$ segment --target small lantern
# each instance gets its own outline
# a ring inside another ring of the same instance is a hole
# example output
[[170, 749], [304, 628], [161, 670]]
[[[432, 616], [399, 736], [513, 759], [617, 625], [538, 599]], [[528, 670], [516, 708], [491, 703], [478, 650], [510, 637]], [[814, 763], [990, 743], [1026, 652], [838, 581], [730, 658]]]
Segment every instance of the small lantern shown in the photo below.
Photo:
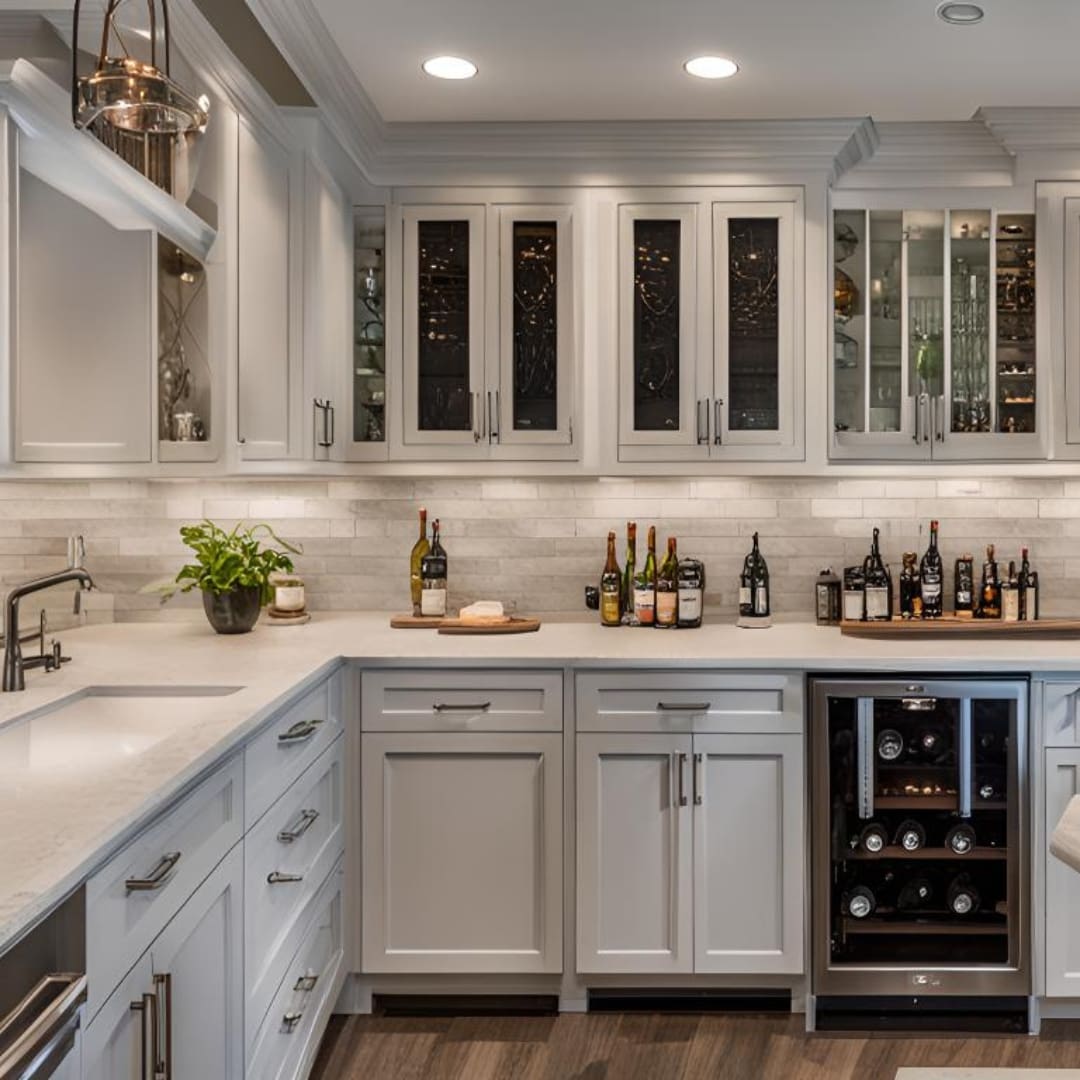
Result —
[[816, 620], [818, 625], [839, 625], [841, 617], [841, 583], [839, 578], [830, 567], [821, 571], [815, 583], [815, 604]]

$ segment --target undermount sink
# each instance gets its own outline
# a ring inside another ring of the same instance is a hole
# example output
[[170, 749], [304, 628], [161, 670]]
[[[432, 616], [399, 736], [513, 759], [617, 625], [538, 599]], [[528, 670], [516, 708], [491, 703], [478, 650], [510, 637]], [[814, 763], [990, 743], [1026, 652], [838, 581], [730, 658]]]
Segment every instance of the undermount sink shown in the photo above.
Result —
[[236, 686], [107, 685], [90, 687], [70, 697], [0, 725], [0, 776], [14, 772], [25, 778], [29, 774], [83, 773], [88, 769], [107, 767], [131, 760], [178, 731], [199, 720], [199, 699], [217, 699], [235, 694], [244, 687]]

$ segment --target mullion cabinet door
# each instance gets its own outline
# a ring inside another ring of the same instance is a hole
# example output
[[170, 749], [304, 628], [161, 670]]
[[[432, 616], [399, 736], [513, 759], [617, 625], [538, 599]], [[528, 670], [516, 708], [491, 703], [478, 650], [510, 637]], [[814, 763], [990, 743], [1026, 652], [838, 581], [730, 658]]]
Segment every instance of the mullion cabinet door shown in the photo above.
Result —
[[485, 209], [481, 206], [412, 206], [403, 208], [403, 349], [404, 363], [403, 428], [405, 445], [469, 447], [479, 456], [487, 456], [487, 405], [484, 375], [484, 247]]
[[620, 457], [624, 460], [692, 459], [708, 457], [708, 402], [712, 384], [699, 391], [698, 330], [698, 206], [694, 204], [638, 204], [619, 207], [619, 395]]
[[572, 208], [570, 206], [505, 206], [497, 208], [498, 284], [499, 315], [497, 364], [489, 364], [487, 402], [488, 441], [495, 447], [568, 447], [572, 441], [575, 330], [573, 275]]
[[765, 447], [776, 447], [782, 456], [792, 456], [795, 446], [795, 352], [799, 299], [795, 274], [795, 203], [750, 202], [743, 204], [713, 204], [715, 403], [712, 408], [710, 450], [713, 457], [745, 455], [747, 446], [756, 448], [755, 456], [773, 456]]
[[577, 736], [577, 971], [582, 973], [673, 974], [693, 972], [693, 811], [690, 804], [690, 734], [582, 734]]

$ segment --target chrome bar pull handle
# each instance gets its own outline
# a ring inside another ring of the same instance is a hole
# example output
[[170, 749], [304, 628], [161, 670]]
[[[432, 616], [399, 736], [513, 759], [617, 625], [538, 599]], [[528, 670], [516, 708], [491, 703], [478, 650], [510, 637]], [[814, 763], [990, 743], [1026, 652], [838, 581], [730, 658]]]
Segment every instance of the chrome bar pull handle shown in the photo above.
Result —
[[680, 751], [677, 756], [678, 790], [678, 805], [684, 808], [688, 803], [685, 788], [685, 767], [687, 758], [687, 754]]
[[182, 852], [171, 852], [161, 856], [157, 864], [145, 878], [130, 878], [125, 881], [125, 887], [128, 892], [137, 892], [156, 891], [165, 886], [172, 876], [172, 872], [182, 856]]
[[674, 712], [707, 713], [710, 707], [710, 702], [693, 702], [687, 703], [658, 701], [656, 707], [659, 712]]
[[722, 445], [722, 409], [724, 402], [723, 398], [718, 398], [715, 403], [714, 408], [714, 421], [713, 444], [717, 446]]
[[55, 1063], [61, 1053], [66, 1054], [74, 1044], [81, 1021], [87, 994], [87, 979], [84, 974], [58, 973], [44, 976], [9, 1013], [0, 1016], [0, 1080], [24, 1080], [41, 1075], [41, 1068]]
[[156, 1016], [159, 1033], [157, 1037], [157, 1049], [155, 1055], [155, 1080], [173, 1080], [172, 1069], [172, 1010], [171, 975], [167, 973], [156, 973], [154, 977], [154, 994], [157, 1000]]
[[302, 837], [320, 816], [319, 811], [314, 809], [304, 809], [300, 813], [296, 824], [279, 832], [277, 838], [280, 843], [289, 844]]
[[703, 753], [695, 753], [693, 757], [693, 773], [692, 777], [693, 787], [693, 801], [695, 806], [699, 806], [703, 804], [704, 798]]
[[157, 997], [152, 993], [145, 993], [140, 1000], [132, 1002], [130, 1007], [132, 1011], [140, 1013], [140, 1065], [139, 1080], [157, 1080], [158, 1072], [157, 1066], [159, 1057], [158, 1038]]
[[304, 875], [300, 874], [295, 874], [273, 871], [267, 877], [267, 882], [272, 885], [277, 884], [290, 884], [299, 883], [304, 880]]
[[284, 732], [280, 733], [277, 738], [277, 742], [280, 747], [295, 745], [308, 741], [313, 737], [322, 721], [317, 719], [312, 719], [297, 722]]
[[432, 707], [434, 712], [438, 713], [462, 711], [467, 712], [486, 712], [490, 710], [492, 703], [488, 701], [479, 703], [448, 703], [436, 702]]
[[917, 395], [912, 399], [914, 407], [914, 430], [913, 439], [916, 444], [920, 444], [922, 440], [921, 423], [921, 397]]
[[944, 443], [946, 435], [946, 418], [947, 414], [945, 397], [943, 393], [934, 399], [934, 421], [935, 441]]
[[[709, 436], [708, 431], [708, 399], [697, 399], [695, 407], [696, 439], [697, 445], [707, 444]], [[703, 409], [705, 413], [705, 423], [703, 432], [702, 415]]]

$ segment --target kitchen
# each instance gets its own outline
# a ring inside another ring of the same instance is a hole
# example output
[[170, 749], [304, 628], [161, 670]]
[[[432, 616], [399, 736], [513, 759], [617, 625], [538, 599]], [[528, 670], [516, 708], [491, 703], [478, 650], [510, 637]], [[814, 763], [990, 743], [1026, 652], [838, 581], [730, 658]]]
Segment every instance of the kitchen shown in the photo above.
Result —
[[[0, 589], [6, 596], [0, 757], [0, 1077], [819, 1076], [950, 1080], [968, 1069], [1080, 1069], [1080, 953], [1071, 918], [1080, 900], [1070, 800], [1080, 791], [1080, 562], [1080, 160], [1070, 46], [1080, 15], [1055, 1], [1038, 20], [997, 0], [877, 8], [831, 0], [829, 18], [774, 0], [746, 11], [689, 1], [658, 11], [513, 9], [528, 49], [486, 4], [359, 9], [340, 0], [127, 0], [117, 5], [7, 0], [0, 16]], [[916, 43], [919, 81], [893, 43]]]

